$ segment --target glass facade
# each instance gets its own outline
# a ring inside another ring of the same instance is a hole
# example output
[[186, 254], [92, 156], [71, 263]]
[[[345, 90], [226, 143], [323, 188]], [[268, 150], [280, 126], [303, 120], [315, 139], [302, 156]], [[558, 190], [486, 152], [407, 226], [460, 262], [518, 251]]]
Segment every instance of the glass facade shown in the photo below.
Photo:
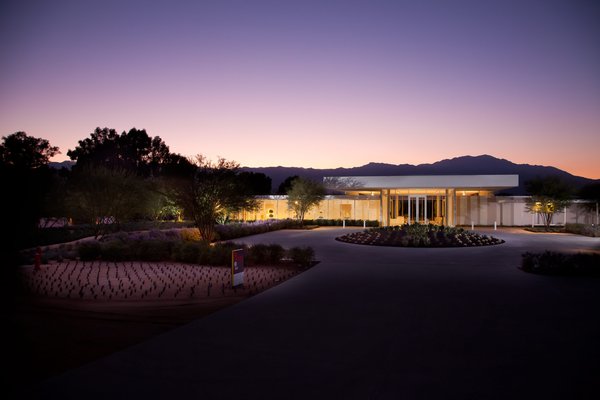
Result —
[[390, 224], [394, 225], [408, 223], [408, 224], [419, 223], [424, 224], [431, 223], [440, 225], [445, 223], [446, 207], [446, 196], [438, 193], [420, 194], [399, 194], [391, 191], [389, 201], [390, 201], [389, 212]]
[[[305, 219], [310, 220], [322, 219], [379, 221], [382, 226], [393, 226], [407, 224], [430, 224], [450, 226], [461, 225], [491, 225], [495, 223], [512, 225], [518, 223], [508, 219], [508, 212], [501, 203], [496, 202], [493, 192], [485, 190], [446, 188], [396, 188], [398, 189], [362, 190], [347, 191], [345, 195], [329, 195], [321, 202], [306, 213]], [[258, 208], [241, 212], [232, 218], [248, 221], [295, 218], [297, 217], [288, 206], [287, 196], [271, 195], [258, 197]]]

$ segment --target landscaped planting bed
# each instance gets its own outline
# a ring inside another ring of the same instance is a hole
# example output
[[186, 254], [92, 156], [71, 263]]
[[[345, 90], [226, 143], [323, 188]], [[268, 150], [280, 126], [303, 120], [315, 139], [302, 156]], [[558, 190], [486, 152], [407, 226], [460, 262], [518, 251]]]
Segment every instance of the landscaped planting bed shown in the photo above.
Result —
[[521, 269], [526, 272], [545, 275], [582, 276], [600, 276], [600, 254], [594, 253], [587, 253], [567, 254], [551, 251], [547, 251], [543, 253], [530, 253], [528, 252], [523, 254]]
[[473, 232], [467, 231], [461, 228], [455, 228], [433, 225], [425, 225], [413, 224], [399, 226], [369, 229], [364, 231], [352, 233], [336, 238], [336, 240], [348, 243], [357, 244], [383, 246], [406, 247], [465, 247], [494, 245], [504, 243], [504, 241], [493, 237]]
[[[297, 247], [286, 249], [276, 244], [257, 244], [253, 246], [248, 246], [231, 242], [223, 242], [210, 244], [200, 241], [199, 229], [192, 228], [174, 230], [130, 232], [123, 232], [107, 235], [97, 240], [91, 238], [82, 242], [42, 247], [42, 262], [80, 259], [86, 261], [100, 260], [109, 261], [146, 261], [150, 262], [167, 261], [205, 265], [231, 265], [231, 250], [245, 248], [246, 263], [250, 265], [280, 265], [293, 264], [304, 268], [314, 264], [314, 250], [309, 247]], [[33, 264], [35, 248], [22, 252], [23, 264]]]

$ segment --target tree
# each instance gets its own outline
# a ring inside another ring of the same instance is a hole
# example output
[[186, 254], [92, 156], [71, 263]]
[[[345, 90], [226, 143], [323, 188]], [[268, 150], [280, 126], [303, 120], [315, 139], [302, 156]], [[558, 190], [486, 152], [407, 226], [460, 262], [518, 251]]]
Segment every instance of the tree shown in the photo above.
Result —
[[40, 212], [40, 217], [45, 217], [47, 218], [42, 225], [40, 220], [40, 227], [52, 227], [63, 218], [68, 217], [70, 212], [65, 197], [67, 192], [68, 184], [70, 177], [71, 171], [63, 167], [59, 170], [52, 168], [49, 169], [50, 174], [47, 175], [48, 189], [44, 195]]
[[271, 192], [271, 186], [272, 182], [271, 178], [263, 173], [249, 172], [241, 172], [239, 175], [240, 180], [241, 180], [246, 188], [246, 192], [251, 195], [269, 195]]
[[79, 141], [79, 145], [74, 150], [68, 150], [67, 155], [80, 166], [87, 164], [102, 165], [110, 167], [116, 167], [119, 163], [119, 134], [113, 129], [97, 127], [90, 135], [90, 137]]
[[540, 214], [542, 217], [547, 231], [552, 223], [553, 214], [562, 210], [570, 204], [571, 196], [571, 190], [569, 186], [562, 181], [556, 176], [548, 176], [546, 177], [533, 179], [525, 183], [526, 191], [532, 196], [527, 200], [526, 207], [529, 212]]
[[291, 187], [293, 181], [299, 178], [298, 174], [293, 176], [288, 177], [279, 185], [277, 193], [281, 195], [283, 195], [287, 194]]
[[295, 212], [298, 220], [302, 222], [307, 211], [308, 211], [314, 206], [321, 202], [325, 197], [325, 189], [322, 184], [301, 178], [297, 178], [292, 181], [291, 187], [288, 192], [288, 208]]
[[596, 203], [600, 203], [600, 183], [594, 183], [583, 186], [578, 193], [578, 197], [583, 200], [587, 200], [589, 203], [584, 203], [589, 210], [595, 211], [596, 207]]
[[118, 227], [121, 222], [145, 211], [146, 201], [147, 182], [129, 170], [99, 166], [87, 165], [73, 172], [69, 185], [68, 196], [68, 203], [73, 214], [77, 220], [84, 221], [95, 226], [95, 232], [96, 236], [104, 234], [112, 223]]
[[596, 224], [598, 224], [598, 218], [600, 199], [600, 183], [593, 183], [584, 186], [579, 192], [578, 197], [588, 202], [580, 204], [583, 208], [590, 212], [596, 212]]
[[97, 127], [88, 139], [81, 140], [76, 148], [67, 152], [68, 157], [77, 162], [77, 167], [84, 165], [99, 165], [109, 168], [123, 169], [132, 171], [141, 176], [155, 176], [159, 174], [161, 166], [168, 161], [170, 153], [169, 148], [158, 136], [151, 138], [144, 129], [140, 130], [133, 128], [126, 132], [119, 134], [113, 129]]
[[4, 211], [2, 221], [5, 234], [0, 244], [2, 248], [0, 253], [4, 264], [13, 265], [18, 264], [18, 250], [24, 247], [33, 246], [40, 219], [43, 215], [47, 196], [51, 189], [54, 182], [53, 176], [56, 172], [48, 167], [49, 158], [59, 153], [58, 147], [51, 146], [47, 140], [29, 136], [23, 132], [17, 132], [8, 136], [3, 137], [0, 146], [0, 179], [3, 189], [3, 193], [0, 197], [0, 208]]
[[24, 132], [20, 131], [10, 135], [2, 137], [2, 144], [0, 144], [0, 162], [5, 166], [10, 166], [30, 170], [39, 168], [48, 165], [50, 158], [60, 153], [59, 148], [51, 145], [48, 140], [29, 136]]
[[231, 213], [256, 207], [256, 202], [253, 196], [247, 192], [242, 181], [239, 176], [239, 163], [219, 158], [217, 162], [210, 161], [198, 154], [194, 159], [184, 162], [181, 156], [172, 157], [172, 164], [166, 168], [167, 173], [165, 177], [169, 182], [172, 196], [183, 209], [185, 213], [193, 219], [203, 241], [210, 242], [215, 238], [215, 226], [219, 219], [224, 219]]

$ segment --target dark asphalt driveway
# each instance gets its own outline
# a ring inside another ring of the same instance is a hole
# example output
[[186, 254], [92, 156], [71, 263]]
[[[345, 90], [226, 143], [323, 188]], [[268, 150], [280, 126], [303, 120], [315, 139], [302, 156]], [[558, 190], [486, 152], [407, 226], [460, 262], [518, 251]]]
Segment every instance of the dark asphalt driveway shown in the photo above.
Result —
[[522, 252], [547, 249], [571, 251], [599, 248], [600, 239], [558, 234], [531, 234], [516, 230], [504, 230], [493, 233], [507, 241], [504, 245], [474, 248], [422, 249], [374, 247], [345, 244], [332, 239], [350, 229], [323, 228], [311, 231], [279, 231], [244, 239], [248, 243], [279, 243], [285, 246], [312, 245], [322, 263], [304, 273], [244, 302], [44, 383], [37, 392], [40, 397], [70, 399], [124, 398], [255, 399], [302, 399], [319, 398], [354, 399], [559, 399], [600, 398], [600, 279], [546, 277], [527, 274], [517, 269]]

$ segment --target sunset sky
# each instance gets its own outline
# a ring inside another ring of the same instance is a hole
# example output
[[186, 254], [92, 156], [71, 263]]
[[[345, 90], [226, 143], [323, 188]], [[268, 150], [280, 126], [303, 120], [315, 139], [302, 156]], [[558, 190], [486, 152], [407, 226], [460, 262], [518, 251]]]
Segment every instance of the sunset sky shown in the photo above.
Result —
[[551, 165], [588, 178], [600, 178], [600, 9], [594, 1], [553, 0], [479, 1], [351, 1], [270, 0], [154, 1], [17, 0], [0, 3], [0, 136], [22, 131], [47, 139], [64, 153], [55, 160], [65, 160], [67, 152], [99, 126], [121, 131], [136, 127], [163, 138], [172, 151], [188, 155], [222, 156], [248, 166], [351, 167], [373, 162], [421, 164], [464, 155], [488, 154], [520, 163]]

